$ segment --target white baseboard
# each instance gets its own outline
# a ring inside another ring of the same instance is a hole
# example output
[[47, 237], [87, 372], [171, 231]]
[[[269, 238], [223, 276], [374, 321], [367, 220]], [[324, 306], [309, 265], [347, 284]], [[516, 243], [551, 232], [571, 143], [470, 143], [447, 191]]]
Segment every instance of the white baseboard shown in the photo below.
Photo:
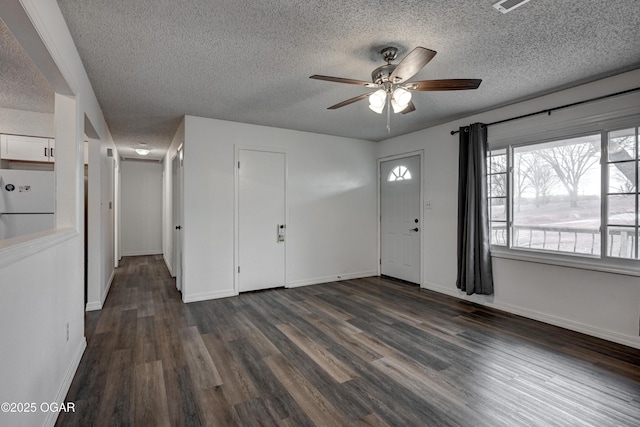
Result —
[[372, 271], [334, 275], [311, 279], [298, 280], [289, 282], [287, 286], [289, 288], [293, 288], [326, 283], [344, 280], [348, 280], [369, 277], [378, 275], [377, 271]]
[[102, 296], [101, 305], [104, 306], [104, 304], [108, 295], [115, 276], [115, 269], [113, 269], [110, 276], [109, 280], [108, 280], [106, 288], [104, 293]]
[[[377, 275], [377, 271], [369, 271], [367, 272], [355, 273], [327, 276], [318, 278], [301, 280], [297, 281], [289, 282], [287, 288], [291, 288], [326, 283], [331, 282], [375, 276]], [[214, 299], [225, 298], [239, 295], [232, 289], [228, 290], [195, 294], [183, 294], [183, 302], [188, 303]]]
[[173, 272], [171, 264], [167, 259], [164, 253], [163, 254], [163, 259], [168, 270], [169, 270], [171, 277], [175, 277], [175, 275]]
[[570, 320], [531, 310], [525, 308], [503, 303], [498, 303], [493, 306], [500, 310], [508, 312], [570, 330], [625, 345], [631, 347], [640, 349], [640, 337], [627, 336], [613, 331], [606, 330]]
[[161, 255], [163, 251], [134, 251], [132, 252], [124, 252], [122, 253], [122, 257], [133, 256], [142, 256]]
[[113, 280], [115, 276], [115, 268], [112, 272], [110, 277], [107, 283], [106, 289], [101, 297], [101, 301], [88, 302], [85, 309], [87, 311], [92, 311], [101, 310], [103, 307], [111, 287]]
[[92, 302], [87, 302], [85, 310], [88, 312], [89, 311], [94, 311], [101, 310], [103, 305], [102, 304], [102, 303], [98, 301], [94, 301]]
[[458, 298], [474, 302], [478, 304], [494, 308], [499, 310], [518, 315], [545, 323], [606, 340], [628, 346], [634, 348], [640, 349], [640, 337], [626, 335], [611, 331], [541, 312], [510, 304], [498, 302], [493, 302], [492, 296], [476, 295], [469, 296], [462, 292], [456, 289], [452, 289], [431, 283], [424, 283], [423, 288]]
[[188, 303], [208, 300], [215, 299], [225, 298], [235, 296], [238, 294], [232, 289], [229, 290], [202, 293], [196, 294], [183, 294], [183, 302]]
[[[61, 385], [53, 401], [59, 404], [63, 403], [79, 365], [84, 352], [87, 346], [86, 338], [83, 336], [81, 341], [73, 356], [73, 357], [66, 371]], [[44, 426], [54, 426], [56, 422], [59, 412], [53, 411], [49, 411], [44, 423]]]

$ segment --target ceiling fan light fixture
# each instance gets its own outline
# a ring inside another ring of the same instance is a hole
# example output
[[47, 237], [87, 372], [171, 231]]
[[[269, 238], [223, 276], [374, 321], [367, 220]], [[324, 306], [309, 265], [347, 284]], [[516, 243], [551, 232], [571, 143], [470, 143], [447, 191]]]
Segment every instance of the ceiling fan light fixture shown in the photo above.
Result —
[[395, 100], [399, 107], [403, 109], [408, 105], [411, 100], [412, 96], [410, 92], [400, 87], [395, 89], [392, 96], [393, 100]]
[[387, 94], [382, 88], [373, 93], [369, 96], [370, 108], [377, 112], [377, 109], [380, 109], [380, 113], [381, 112], [386, 102]]
[[371, 110], [381, 115], [384, 108], [384, 104], [383, 104], [380, 106], [375, 106], [371, 104], [370, 103], [369, 107]]
[[407, 106], [401, 106], [396, 100], [392, 98], [391, 101], [391, 105], [393, 109], [394, 113], [399, 113], [403, 111], [406, 107]]

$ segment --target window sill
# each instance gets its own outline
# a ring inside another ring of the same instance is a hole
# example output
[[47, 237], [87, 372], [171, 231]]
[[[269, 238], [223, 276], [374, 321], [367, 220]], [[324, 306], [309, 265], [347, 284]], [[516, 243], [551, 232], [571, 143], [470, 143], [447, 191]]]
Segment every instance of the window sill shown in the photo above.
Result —
[[640, 261], [629, 261], [637, 265], [633, 266], [626, 262], [615, 263], [607, 262], [597, 257], [583, 256], [573, 256], [561, 254], [554, 254], [539, 252], [519, 250], [511, 250], [501, 247], [492, 247], [490, 255], [494, 258], [508, 259], [534, 263], [559, 266], [584, 270], [588, 270], [623, 275], [640, 277]]
[[62, 229], [54, 229], [33, 234], [11, 238], [10, 239], [0, 240], [0, 268], [3, 268], [14, 263], [45, 250], [58, 245], [80, 234], [74, 228], [64, 228]]

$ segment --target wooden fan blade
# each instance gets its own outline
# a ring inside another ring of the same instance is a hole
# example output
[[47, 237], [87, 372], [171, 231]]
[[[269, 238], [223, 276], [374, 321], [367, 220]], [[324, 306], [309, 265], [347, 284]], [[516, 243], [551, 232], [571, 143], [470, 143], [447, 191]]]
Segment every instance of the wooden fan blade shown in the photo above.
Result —
[[350, 99], [344, 101], [338, 104], [337, 104], [327, 108], [329, 109], [336, 109], [348, 105], [366, 98], [372, 94], [370, 93], [367, 93], [360, 95]]
[[365, 81], [337, 77], [318, 75], [313, 75], [309, 78], [314, 79], [328, 81], [333, 82], [364, 86], [369, 87], [377, 87], [378, 85], [374, 83]]
[[478, 88], [482, 80], [480, 79], [445, 79], [441, 80], [430, 80], [409, 82], [402, 86], [407, 90], [418, 91], [439, 91], [462, 90], [469, 90]]
[[417, 47], [409, 53], [396, 67], [388, 79], [395, 84], [409, 79], [417, 73], [435, 56], [437, 52], [423, 47]]
[[405, 109], [401, 111], [401, 114], [406, 114], [412, 112], [416, 110], [414, 103], [411, 100]]

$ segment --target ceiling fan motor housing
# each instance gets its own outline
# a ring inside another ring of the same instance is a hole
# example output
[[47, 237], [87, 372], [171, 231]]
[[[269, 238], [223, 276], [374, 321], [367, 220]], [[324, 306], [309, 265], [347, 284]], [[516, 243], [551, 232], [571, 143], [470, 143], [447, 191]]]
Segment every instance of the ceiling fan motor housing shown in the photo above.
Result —
[[380, 52], [383, 57], [383, 60], [388, 63], [396, 59], [397, 55], [398, 49], [394, 47], [386, 47]]
[[382, 84], [391, 80], [388, 79], [395, 69], [396, 65], [391, 64], [387, 64], [377, 68], [373, 71], [371, 75], [372, 77], [372, 81], [377, 84]]

